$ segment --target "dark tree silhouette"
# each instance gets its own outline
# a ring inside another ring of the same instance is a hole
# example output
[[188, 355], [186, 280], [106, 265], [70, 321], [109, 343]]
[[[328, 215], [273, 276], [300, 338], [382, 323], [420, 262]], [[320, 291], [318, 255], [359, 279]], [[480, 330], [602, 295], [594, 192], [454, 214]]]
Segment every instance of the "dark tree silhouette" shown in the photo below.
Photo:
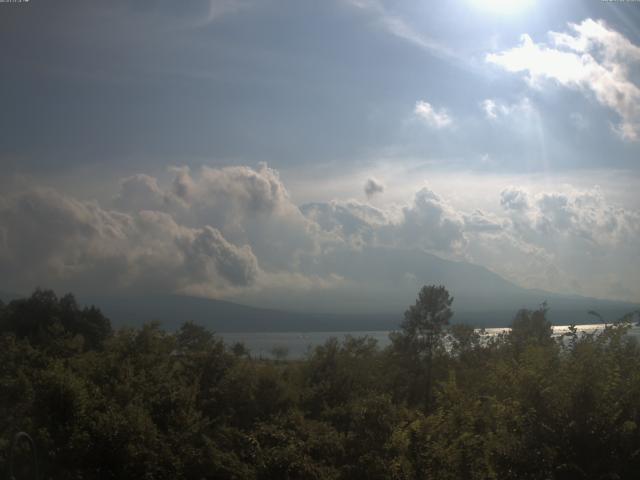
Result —
[[445, 329], [453, 315], [451, 308], [453, 298], [444, 286], [429, 285], [422, 288], [414, 305], [410, 306], [404, 315], [405, 318], [401, 325], [401, 331], [392, 337], [393, 344], [403, 351], [415, 357], [425, 367], [425, 392], [424, 396], [425, 410], [429, 409], [431, 397], [433, 364], [434, 355], [438, 348], [442, 348]]
[[29, 298], [14, 300], [0, 310], [0, 332], [12, 332], [19, 338], [27, 338], [34, 345], [47, 345], [57, 337], [68, 335], [82, 335], [86, 349], [100, 349], [103, 343], [112, 333], [111, 322], [95, 306], [80, 308], [72, 294], [67, 294], [59, 298], [50, 290], [36, 289]]
[[523, 349], [528, 344], [545, 345], [549, 345], [553, 343], [553, 332], [551, 323], [546, 317], [548, 310], [547, 305], [545, 301], [537, 310], [533, 311], [522, 309], [516, 315], [513, 321], [509, 338], [518, 351]]

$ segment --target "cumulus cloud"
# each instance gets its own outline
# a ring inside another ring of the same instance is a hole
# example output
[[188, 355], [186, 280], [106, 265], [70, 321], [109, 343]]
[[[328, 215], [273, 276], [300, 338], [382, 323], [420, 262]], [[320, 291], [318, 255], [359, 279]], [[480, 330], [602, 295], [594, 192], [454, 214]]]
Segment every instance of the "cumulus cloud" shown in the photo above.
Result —
[[[351, 272], [337, 259], [353, 257], [380, 248], [408, 255], [420, 251], [481, 264], [524, 286], [595, 295], [617, 282], [632, 286], [638, 283], [640, 213], [611, 203], [597, 187], [583, 191], [569, 186], [552, 191], [531, 191], [515, 186], [504, 188], [495, 200], [497, 211], [462, 210], [430, 188], [419, 189], [408, 204], [377, 207], [354, 200], [311, 203], [297, 207], [291, 200], [276, 171], [262, 165], [256, 169], [245, 167], [205, 168], [195, 172], [182, 168], [172, 170], [175, 178], [164, 187], [153, 176], [137, 175], [123, 179], [111, 209], [49, 189], [32, 187], [0, 195], [0, 276], [3, 288], [28, 290], [39, 284], [59, 288], [103, 293], [116, 290], [185, 293], [214, 297], [267, 299], [272, 292], [348, 287], [365, 291], [368, 285], [356, 284], [370, 277], [367, 262], [352, 262], [360, 270]], [[375, 287], [384, 289], [385, 273], [381, 271]], [[640, 294], [628, 286], [625, 295]]]
[[209, 225], [219, 229], [225, 237], [235, 244], [249, 244], [265, 269], [278, 270], [294, 268], [300, 256], [316, 252], [320, 247], [321, 238], [317, 226], [306, 218], [292, 201], [277, 172], [263, 164], [256, 169], [247, 167], [203, 168], [195, 177], [182, 172], [182, 183], [187, 182], [191, 192], [184, 211], [176, 216], [182, 222], [192, 225]]
[[445, 109], [436, 110], [429, 102], [423, 101], [417, 101], [413, 113], [426, 122], [434, 128], [441, 129], [452, 125], [453, 121]]
[[473, 213], [464, 215], [464, 228], [465, 232], [485, 233], [488, 234], [502, 232], [504, 228], [503, 221], [494, 215], [486, 213], [481, 210], [475, 210]]
[[227, 288], [250, 285], [255, 279], [259, 270], [257, 260], [248, 246], [235, 246], [226, 241], [218, 231], [210, 227], [195, 229], [178, 225], [170, 215], [158, 211], [144, 210], [131, 214], [103, 209], [93, 202], [83, 202], [50, 189], [33, 188], [5, 199], [0, 212], [4, 240], [0, 252], [0, 271], [14, 280], [17, 287], [30, 288], [44, 281], [69, 287], [73, 286], [94, 291], [102, 291], [120, 288], [169, 292], [181, 291], [202, 283], [207, 284], [211, 292], [218, 292]]
[[[640, 232], [640, 214], [636, 211], [623, 208], [608, 201], [597, 186], [589, 190], [579, 190], [568, 186], [561, 191], [552, 191], [533, 193], [519, 187], [510, 187], [501, 193], [501, 204], [507, 216], [508, 223], [503, 235], [494, 240], [494, 245], [485, 244], [482, 254], [487, 262], [500, 251], [509, 263], [501, 265], [496, 261], [497, 271], [529, 286], [597, 296], [611, 293], [604, 286], [610, 282], [612, 276], [630, 285], [637, 283], [637, 264], [638, 236]], [[617, 290], [617, 298], [630, 298], [622, 290]], [[500, 249], [490, 253], [499, 244]]]
[[580, 24], [569, 24], [570, 33], [549, 32], [550, 45], [535, 43], [528, 34], [522, 35], [520, 45], [509, 50], [487, 55], [486, 60], [501, 67], [510, 72], [525, 72], [529, 83], [534, 87], [541, 88], [545, 80], [552, 80], [565, 87], [592, 94], [599, 103], [615, 112], [621, 120], [613, 128], [622, 138], [633, 141], [640, 139], [640, 88], [631, 80], [630, 65], [640, 63], [640, 47], [633, 44], [620, 33], [610, 28], [601, 20], [586, 19]]
[[364, 191], [368, 199], [379, 193], [384, 192], [384, 185], [380, 182], [374, 178], [370, 178], [365, 182]]
[[276, 171], [263, 164], [254, 169], [249, 167], [203, 168], [194, 173], [186, 167], [170, 168], [175, 177], [165, 188], [156, 178], [143, 174], [133, 175], [122, 180], [109, 210], [92, 201], [80, 200], [51, 189], [32, 187], [21, 188], [12, 194], [0, 194], [0, 272], [14, 290], [28, 290], [39, 284], [82, 292], [103, 293], [111, 291], [147, 291], [169, 293], [179, 292], [214, 297], [233, 297], [244, 292], [274, 289], [326, 288], [337, 277], [301, 271], [301, 265], [313, 263], [324, 250], [339, 245], [352, 249], [358, 241], [362, 244], [370, 239], [355, 240], [360, 235], [365, 236], [365, 225], [380, 213], [361, 204], [351, 207], [354, 218], [362, 217], [361, 232], [355, 224], [351, 228], [323, 228], [293, 204]]
[[466, 242], [464, 233], [465, 225], [464, 217], [433, 191], [425, 187], [416, 193], [411, 203], [402, 207], [398, 213], [382, 210], [369, 205], [352, 201], [308, 204], [301, 207], [301, 211], [311, 220], [318, 224], [324, 231], [329, 232], [352, 247], [375, 246], [416, 249], [437, 253], [447, 256], [456, 256], [461, 254]]
[[500, 203], [505, 209], [518, 211], [525, 210], [529, 208], [528, 196], [526, 192], [521, 189], [514, 187], [509, 187], [501, 192], [500, 197]]
[[118, 209], [128, 211], [151, 210], [159, 210], [163, 209], [168, 200], [161, 188], [159, 186], [156, 178], [143, 174], [137, 174], [126, 178], [120, 182], [120, 191], [114, 200], [114, 204]]
[[342, 202], [333, 201], [325, 203], [312, 203], [303, 205], [299, 208], [305, 216], [316, 224], [324, 231], [331, 234], [338, 241], [355, 248], [360, 248], [366, 245], [376, 245], [381, 229], [391, 223], [385, 212], [374, 207], [354, 201]]
[[[570, 237], [575, 241], [580, 240], [597, 247], [611, 247], [624, 243], [640, 232], [640, 219], [637, 212], [631, 211], [608, 203], [598, 188], [587, 191], [546, 192], [536, 195], [532, 205], [528, 205], [523, 209], [530, 228], [538, 233], [548, 240], [553, 238]], [[519, 196], [527, 194], [518, 191]]]
[[0, 196], [0, 271], [18, 280], [21, 285], [30, 288], [39, 283], [65, 285], [75, 288], [137, 288], [164, 292], [193, 291], [216, 296], [240, 288], [268, 281], [268, 275], [291, 271], [302, 255], [314, 255], [322, 239], [321, 230], [306, 218], [291, 201], [276, 172], [262, 164], [257, 170], [246, 167], [204, 168], [195, 176], [186, 168], [171, 169], [176, 174], [169, 188], [161, 187], [156, 178], [142, 174], [124, 178], [113, 201], [113, 210], [104, 209], [94, 202], [81, 201], [50, 189], [30, 188], [11, 196]]
[[191, 198], [195, 190], [195, 184], [191, 177], [189, 167], [174, 167], [169, 170], [174, 171], [175, 175], [172, 185], [172, 193], [183, 200], [188, 202]]
[[196, 231], [192, 232], [187, 241], [183, 241], [183, 247], [185, 254], [185, 263], [192, 277], [201, 281], [207, 281], [219, 275], [234, 285], [250, 285], [256, 278], [259, 270], [257, 260], [250, 247], [246, 245], [239, 247], [228, 242], [217, 229], [208, 226]]
[[320, 247], [321, 236], [316, 225], [308, 220], [292, 202], [277, 172], [263, 163], [256, 168], [238, 166], [219, 168], [203, 167], [195, 172], [185, 167], [174, 167], [169, 170], [175, 175], [169, 188], [159, 187], [156, 179], [143, 175], [137, 175], [124, 180], [113, 205], [119, 210], [129, 213], [134, 213], [144, 209], [160, 211], [170, 215], [178, 224], [196, 228], [210, 226], [220, 231], [224, 238], [236, 245], [249, 245], [256, 256], [261, 259], [261, 267], [271, 271], [292, 268], [302, 255], [315, 253]]
[[[598, 188], [578, 190], [568, 186], [559, 191], [533, 192], [514, 186], [504, 188], [496, 198], [496, 203], [502, 210], [491, 212], [476, 209], [469, 212], [454, 207], [448, 201], [429, 188], [424, 188], [416, 193], [411, 203], [401, 208], [399, 214], [351, 201], [309, 204], [301, 207], [302, 212], [321, 228], [343, 243], [335, 243], [343, 248], [362, 250], [367, 247], [381, 247], [398, 250], [417, 249], [445, 257], [481, 264], [515, 282], [526, 287], [597, 296], [602, 294], [604, 285], [610, 283], [612, 275], [628, 284], [637, 280], [637, 254], [632, 252], [637, 249], [640, 230], [640, 214], [610, 203]], [[617, 290], [618, 298], [629, 298], [622, 290]], [[612, 295], [607, 287], [606, 295]]]
[[466, 241], [464, 235], [464, 220], [461, 215], [439, 196], [429, 188], [425, 187], [415, 194], [413, 204], [403, 210], [404, 218], [399, 228], [399, 232], [404, 241], [409, 245], [416, 246], [443, 253], [459, 252], [465, 245]]

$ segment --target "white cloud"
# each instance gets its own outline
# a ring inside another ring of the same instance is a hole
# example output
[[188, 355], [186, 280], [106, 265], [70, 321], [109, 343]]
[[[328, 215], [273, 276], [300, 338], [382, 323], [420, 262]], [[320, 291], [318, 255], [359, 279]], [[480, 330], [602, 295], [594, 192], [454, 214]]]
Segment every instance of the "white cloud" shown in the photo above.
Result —
[[232, 167], [220, 169], [203, 168], [196, 177], [186, 169], [173, 169], [175, 177], [170, 188], [161, 188], [156, 178], [141, 174], [124, 179], [113, 202], [115, 210], [104, 209], [94, 202], [81, 201], [50, 189], [28, 188], [11, 195], [0, 195], [0, 272], [14, 282], [13, 288], [32, 288], [38, 284], [62, 286], [76, 290], [135, 289], [168, 292], [195, 292], [212, 296], [224, 296], [243, 288], [257, 288], [269, 284], [270, 276], [291, 273], [301, 256], [317, 254], [321, 241], [331, 241], [315, 223], [309, 221], [289, 199], [288, 194], [274, 170], [263, 165], [256, 170], [246, 167]]
[[466, 241], [464, 234], [464, 218], [445, 201], [433, 191], [425, 187], [416, 193], [412, 205], [404, 209], [404, 220], [398, 227], [399, 233], [405, 244], [420, 247], [426, 250], [438, 252], [443, 254], [458, 253], [464, 248]]
[[527, 210], [529, 207], [528, 197], [527, 192], [515, 187], [509, 187], [501, 192], [500, 199], [500, 204], [507, 210], [513, 210], [518, 211]]
[[[497, 243], [504, 252], [503, 258], [510, 262], [502, 266], [497, 262], [497, 271], [532, 287], [597, 296], [611, 296], [622, 299], [630, 299], [629, 293], [622, 289], [612, 292], [605, 287], [614, 279], [632, 289], [637, 282], [638, 256], [640, 228], [640, 213], [608, 202], [598, 187], [586, 190], [578, 190], [566, 185], [562, 190], [534, 193], [515, 187], [504, 190], [501, 195], [501, 203], [511, 224]], [[476, 255], [484, 255], [493, 247], [485, 244], [486, 250]], [[511, 256], [523, 260], [520, 264], [511, 260]], [[637, 288], [631, 298], [640, 294]], [[507, 252], [509, 248], [514, 252], [510, 256]], [[510, 268], [510, 273], [505, 270], [506, 265]]]
[[[380, 246], [393, 249], [418, 249], [445, 257], [478, 263], [525, 287], [563, 292], [630, 300], [640, 298], [640, 292], [634, 285], [638, 285], [640, 261], [636, 251], [640, 248], [640, 212], [623, 208], [608, 201], [598, 187], [580, 190], [566, 184], [553, 191], [531, 191], [513, 186], [505, 188], [496, 199], [503, 211], [489, 212], [477, 209], [468, 212], [453, 206], [444, 198], [427, 188], [419, 190], [411, 203], [403, 208], [399, 217], [386, 211], [351, 202], [315, 204], [302, 209], [305, 215], [336, 236], [346, 239], [351, 248], [361, 249], [367, 246]], [[609, 289], [613, 283], [624, 284], [625, 288]]]
[[[613, 296], [638, 300], [640, 212], [614, 204], [597, 188], [579, 189], [566, 185], [546, 191], [509, 186], [493, 199], [501, 209], [492, 212], [473, 204], [467, 211], [429, 188], [420, 188], [407, 204], [388, 204], [382, 209], [355, 200], [314, 203], [299, 207], [293, 204], [276, 171], [263, 165], [256, 169], [246, 167], [206, 168], [194, 173], [182, 168], [173, 170], [175, 176], [165, 189], [153, 176], [137, 175], [122, 180], [113, 210], [48, 189], [30, 187], [0, 195], [0, 277], [14, 289], [29, 289], [39, 285], [102, 293], [119, 289], [164, 292], [180, 292], [226, 298], [269, 298], [269, 292], [338, 288], [347, 284], [363, 293], [369, 288], [360, 269], [351, 273], [363, 276], [356, 286], [348, 270], [336, 270], [336, 254], [355, 256], [373, 246], [402, 253], [421, 251], [480, 264], [524, 286], [599, 296]], [[384, 289], [385, 273], [375, 280], [377, 287]], [[624, 284], [626, 289], [608, 290], [613, 284]], [[364, 258], [358, 268], [368, 267]]]
[[437, 129], [441, 129], [452, 125], [452, 119], [445, 109], [435, 110], [430, 103], [425, 101], [417, 101], [413, 112], [419, 117], [427, 122], [428, 124]]
[[206, 283], [212, 292], [220, 292], [227, 288], [246, 286], [254, 282], [259, 268], [255, 257], [248, 246], [236, 247], [224, 239], [218, 230], [210, 228], [190, 228], [178, 225], [170, 215], [158, 211], [144, 210], [131, 214], [106, 210], [94, 203], [80, 201], [49, 189], [34, 188], [6, 198], [0, 212], [0, 223], [6, 233], [0, 254], [0, 271], [13, 279], [15, 287], [31, 288], [41, 283], [78, 287], [95, 292], [116, 289], [179, 291], [201, 283]]
[[340, 202], [335, 201], [326, 203], [312, 203], [303, 205], [299, 208], [305, 216], [319, 226], [323, 231], [331, 234], [335, 239], [339, 239], [352, 248], [359, 249], [366, 245], [374, 245], [378, 243], [378, 238], [381, 234], [381, 229], [389, 225], [391, 221], [385, 212], [369, 205], [354, 201]]
[[464, 215], [464, 231], [469, 232], [482, 233], [491, 234], [504, 231], [503, 221], [493, 214], [489, 214], [480, 210], [475, 210], [472, 214]]
[[450, 257], [462, 256], [466, 240], [464, 235], [465, 217], [429, 188], [423, 187], [414, 196], [410, 204], [403, 206], [398, 214], [389, 210], [384, 210], [354, 201], [306, 204], [301, 207], [302, 212], [310, 219], [317, 223], [322, 229], [346, 241], [348, 245], [358, 249], [364, 246], [378, 246], [417, 249]]
[[497, 111], [497, 106], [494, 100], [490, 99], [485, 99], [481, 104], [481, 106], [484, 111], [487, 118], [492, 119], [496, 119], [498, 114]]
[[621, 34], [610, 28], [601, 20], [586, 19], [581, 24], [569, 24], [571, 33], [549, 32], [550, 44], [535, 43], [528, 34], [521, 35], [521, 45], [502, 52], [487, 55], [486, 60], [501, 67], [510, 72], [526, 72], [529, 85], [541, 89], [545, 80], [552, 80], [563, 86], [592, 94], [600, 104], [612, 110], [619, 116], [620, 122], [613, 128], [623, 139], [636, 141], [640, 138], [640, 88], [632, 81], [629, 66], [640, 61], [640, 47], [634, 45]]
[[511, 104], [499, 101], [499, 100], [487, 98], [480, 103], [480, 107], [484, 111], [486, 118], [493, 121], [501, 118], [508, 117], [512, 115], [523, 115], [527, 116], [533, 112], [534, 108], [530, 101], [526, 96], [519, 101]]

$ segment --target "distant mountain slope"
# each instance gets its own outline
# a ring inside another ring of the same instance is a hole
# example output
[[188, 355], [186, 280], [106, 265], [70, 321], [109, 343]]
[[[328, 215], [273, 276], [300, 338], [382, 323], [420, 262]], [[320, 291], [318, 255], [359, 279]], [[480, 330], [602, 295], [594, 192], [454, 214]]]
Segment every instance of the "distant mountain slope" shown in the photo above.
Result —
[[464, 322], [479, 326], [508, 326], [519, 308], [536, 309], [544, 301], [548, 302], [550, 320], [556, 324], [581, 323], [593, 323], [597, 320], [588, 314], [589, 309], [597, 311], [607, 320], [613, 320], [639, 307], [633, 304], [575, 296], [569, 296], [521, 288], [483, 267], [463, 262], [450, 261], [422, 252], [370, 248], [357, 253], [336, 253], [334, 257], [323, 263], [327, 272], [344, 276], [348, 283], [335, 288], [320, 288], [304, 292], [272, 291], [259, 296], [233, 302], [173, 295], [140, 297], [127, 299], [105, 298], [94, 300], [116, 324], [138, 324], [155, 318], [171, 329], [189, 319], [220, 332], [243, 331], [332, 331], [385, 330], [397, 328], [407, 307], [414, 302], [419, 288], [426, 284], [444, 284], [454, 296], [454, 322]]
[[[137, 325], [154, 320], [159, 321], [165, 328], [174, 329], [187, 321], [192, 321], [218, 332], [307, 331], [352, 331], [397, 329], [402, 318], [404, 309], [395, 313], [377, 314], [349, 314], [305, 313], [258, 308], [218, 300], [172, 295], [159, 296], [144, 296], [132, 298], [114, 297], [78, 299], [83, 303], [95, 303], [113, 321], [114, 326]], [[550, 318], [555, 324], [580, 323], [595, 323], [595, 319], [587, 314], [588, 309], [595, 309], [608, 319], [615, 319], [637, 306], [587, 299], [575, 300], [557, 297], [550, 301]], [[464, 322], [479, 326], [507, 326], [519, 308], [526, 305], [510, 308], [477, 310], [473, 311], [455, 308], [454, 322]], [[533, 309], [538, 303], [538, 297], [533, 297], [529, 303]]]
[[174, 295], [155, 295], [134, 297], [98, 297], [79, 299], [84, 303], [94, 303], [111, 319], [115, 326], [136, 325], [155, 320], [160, 321], [165, 328], [172, 329], [178, 328], [183, 322], [192, 321], [218, 332], [267, 331], [331, 331], [360, 330], [384, 330], [396, 327], [401, 317], [401, 312], [396, 315], [347, 315], [288, 312], [247, 306], [220, 300]]
[[563, 295], [520, 287], [483, 267], [465, 262], [447, 260], [418, 250], [403, 250], [378, 247], [366, 248], [359, 252], [335, 252], [330, 258], [323, 258], [321, 275], [336, 274], [345, 279], [344, 285], [334, 289], [317, 289], [307, 292], [297, 292], [293, 295], [267, 293], [246, 298], [237, 298], [240, 303], [264, 306], [284, 310], [309, 311], [321, 313], [337, 313], [402, 315], [405, 309], [415, 301], [416, 295], [421, 286], [427, 284], [444, 284], [454, 297], [453, 308], [455, 312], [454, 321], [463, 321], [479, 325], [500, 326], [509, 324], [516, 312], [522, 308], [535, 309], [544, 301], [549, 302], [551, 320], [557, 324], [578, 323], [593, 323], [595, 319], [586, 313], [590, 310], [596, 310], [609, 320], [616, 319], [639, 306], [630, 303], [602, 300], [584, 297]]
[[[596, 319], [586, 313], [595, 309], [609, 322], [640, 307], [634, 304], [559, 294], [521, 288], [481, 266], [447, 260], [420, 251], [379, 248], [366, 248], [358, 252], [334, 252], [313, 268], [316, 275], [337, 275], [345, 280], [334, 288], [321, 288], [299, 291], [268, 289], [261, 293], [237, 298], [233, 302], [176, 295], [96, 296], [76, 294], [82, 304], [93, 303], [102, 309], [115, 325], [138, 325], [151, 320], [158, 320], [167, 328], [175, 328], [186, 321], [194, 321], [218, 332], [275, 331], [338, 331], [385, 330], [397, 328], [407, 307], [414, 302], [419, 288], [426, 284], [444, 284], [454, 297], [454, 322], [464, 322], [479, 326], [507, 326], [520, 308], [534, 309], [546, 300], [550, 308], [549, 318], [554, 324], [594, 323]], [[17, 296], [0, 293], [0, 297], [7, 301]]]

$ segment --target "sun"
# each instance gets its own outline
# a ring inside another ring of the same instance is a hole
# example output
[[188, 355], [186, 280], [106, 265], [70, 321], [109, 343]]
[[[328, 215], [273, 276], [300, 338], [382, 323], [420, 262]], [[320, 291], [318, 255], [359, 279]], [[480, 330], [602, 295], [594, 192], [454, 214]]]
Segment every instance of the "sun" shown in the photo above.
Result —
[[470, 0], [475, 8], [494, 14], [508, 15], [521, 13], [534, 3], [534, 0]]

